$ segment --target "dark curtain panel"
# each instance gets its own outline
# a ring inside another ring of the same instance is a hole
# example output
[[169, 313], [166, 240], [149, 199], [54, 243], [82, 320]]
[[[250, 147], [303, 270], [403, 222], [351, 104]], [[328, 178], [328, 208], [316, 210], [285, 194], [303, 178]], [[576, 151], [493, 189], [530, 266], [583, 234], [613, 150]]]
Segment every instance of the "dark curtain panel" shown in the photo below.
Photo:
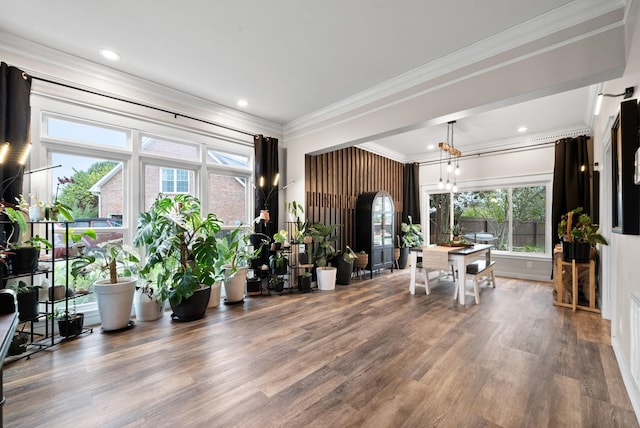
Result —
[[591, 208], [590, 166], [588, 151], [589, 136], [580, 136], [576, 138], [568, 138], [556, 141], [555, 146], [555, 155], [552, 208], [552, 241], [555, 246], [559, 241], [557, 234], [557, 226], [563, 214], [577, 207], [583, 207], [586, 212]]
[[23, 171], [24, 166], [17, 164], [20, 158], [30, 141], [30, 100], [31, 78], [21, 70], [1, 62], [0, 67], [0, 146], [9, 143], [7, 155], [1, 167], [0, 176], [0, 189], [2, 200], [14, 204], [16, 196], [22, 193]]
[[403, 209], [402, 222], [408, 223], [408, 216], [412, 216], [412, 222], [419, 224], [420, 220], [419, 168], [419, 164], [417, 163], [404, 164], [403, 193]]
[[254, 135], [255, 164], [255, 178], [256, 182], [255, 197], [255, 216], [258, 217], [261, 210], [267, 209], [269, 212], [270, 221], [266, 222], [263, 221], [255, 227], [257, 232], [266, 233], [270, 238], [278, 229], [278, 218], [279, 194], [278, 189], [279, 185], [278, 146], [278, 139], [261, 135]]

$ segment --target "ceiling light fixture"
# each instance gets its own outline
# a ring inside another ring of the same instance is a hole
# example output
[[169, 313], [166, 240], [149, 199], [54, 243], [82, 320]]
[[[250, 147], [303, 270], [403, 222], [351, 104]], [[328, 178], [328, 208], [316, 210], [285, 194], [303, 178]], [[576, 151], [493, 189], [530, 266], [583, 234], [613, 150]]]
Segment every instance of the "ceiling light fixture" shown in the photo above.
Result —
[[520, 133], [523, 133], [527, 131], [529, 129], [525, 126], [520, 126], [517, 131]]
[[[452, 189], [452, 185], [450, 179], [451, 172], [454, 172], [453, 177], [453, 191], [457, 192], [456, 176], [460, 175], [459, 157], [462, 156], [462, 152], [454, 147], [453, 125], [457, 122], [455, 121], [449, 121], [447, 124], [447, 133], [446, 142], [440, 142], [437, 146], [441, 149], [440, 154], [440, 160], [439, 164], [440, 168], [440, 179], [438, 185], [439, 189], [443, 187], [442, 172], [442, 153], [444, 152], [448, 155], [447, 164], [447, 176], [446, 189]], [[452, 163], [452, 157], [455, 157], [455, 172]]]
[[109, 49], [103, 48], [99, 50], [99, 53], [105, 58], [112, 61], [116, 61], [120, 59], [120, 55], [114, 51]]
[[243, 108], [248, 106], [248, 102], [247, 101], [243, 99], [239, 99], [237, 102], [237, 106], [238, 106]]
[[597, 98], [594, 111], [594, 115], [599, 115], [602, 103], [603, 97], [618, 97], [622, 96], [626, 99], [631, 98], [634, 93], [634, 87], [627, 87], [623, 93], [617, 94], [613, 94], [599, 93]]

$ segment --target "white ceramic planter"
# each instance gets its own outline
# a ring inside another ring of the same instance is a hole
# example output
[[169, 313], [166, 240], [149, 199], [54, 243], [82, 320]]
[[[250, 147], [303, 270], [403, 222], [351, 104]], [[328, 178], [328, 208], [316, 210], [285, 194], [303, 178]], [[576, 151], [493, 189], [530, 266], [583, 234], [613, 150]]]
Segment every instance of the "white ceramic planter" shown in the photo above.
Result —
[[30, 206], [28, 212], [29, 210], [29, 219], [32, 221], [40, 221], [44, 220], [44, 208], [39, 206]]
[[248, 267], [242, 267], [242, 268], [238, 268], [234, 275], [229, 277], [226, 269], [225, 274], [225, 279], [224, 283], [226, 298], [226, 303], [234, 303], [243, 301], [245, 292], [246, 278]]
[[134, 292], [133, 303], [137, 321], [153, 321], [162, 317], [164, 312], [164, 302], [159, 301], [155, 296], [149, 298], [149, 295], [138, 290]]
[[213, 284], [211, 288], [211, 292], [209, 302], [207, 306], [207, 308], [214, 308], [219, 306], [220, 305], [221, 297], [221, 290], [222, 284], [219, 280]]
[[114, 284], [110, 284], [108, 279], [94, 282], [94, 291], [97, 295], [98, 307], [103, 331], [112, 331], [126, 328], [129, 324], [136, 282], [136, 278], [120, 278], [118, 283]]
[[324, 291], [334, 290], [335, 289], [337, 269], [336, 267], [317, 267], [316, 270], [318, 289]]

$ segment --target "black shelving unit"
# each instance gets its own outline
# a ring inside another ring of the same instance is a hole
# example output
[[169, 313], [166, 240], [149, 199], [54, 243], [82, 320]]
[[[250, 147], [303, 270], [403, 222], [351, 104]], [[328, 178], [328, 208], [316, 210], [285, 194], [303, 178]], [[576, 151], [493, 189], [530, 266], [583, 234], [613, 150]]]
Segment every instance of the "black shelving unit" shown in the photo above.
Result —
[[[69, 236], [69, 222], [40, 221], [42, 222], [29, 222], [31, 235], [37, 234], [42, 236], [39, 232], [44, 231], [44, 236], [52, 245], [53, 249], [46, 249], [44, 256], [40, 255], [37, 270], [28, 273], [12, 274], [3, 275], [1, 279], [3, 284], [10, 280], [18, 280], [22, 278], [30, 278], [32, 285], [36, 277], [41, 276], [47, 277], [52, 287], [59, 281], [64, 283], [64, 297], [58, 298], [49, 295], [49, 289], [45, 299], [39, 298], [39, 307], [44, 306], [44, 311], [40, 311], [38, 315], [31, 319], [20, 321], [16, 330], [24, 332], [27, 326], [29, 339], [27, 343], [27, 350], [19, 355], [7, 356], [4, 363], [9, 363], [20, 359], [27, 358], [36, 353], [56, 345], [66, 340], [72, 339], [84, 334], [93, 332], [93, 328], [83, 328], [76, 334], [72, 336], [62, 336], [56, 332], [55, 325], [56, 321], [55, 312], [56, 304], [64, 303], [65, 314], [69, 315], [69, 303], [79, 296], [70, 295], [69, 290], [70, 263], [73, 258], [69, 256], [70, 248], [67, 239], [64, 249], [64, 256], [55, 258], [55, 232], [64, 236]], [[56, 278], [55, 271], [55, 261], [65, 263], [65, 274], [63, 279]], [[44, 331], [40, 331], [36, 326], [44, 321]], [[7, 221], [2, 221], [3, 224], [11, 224]], [[56, 229], [56, 225], [61, 226]]]

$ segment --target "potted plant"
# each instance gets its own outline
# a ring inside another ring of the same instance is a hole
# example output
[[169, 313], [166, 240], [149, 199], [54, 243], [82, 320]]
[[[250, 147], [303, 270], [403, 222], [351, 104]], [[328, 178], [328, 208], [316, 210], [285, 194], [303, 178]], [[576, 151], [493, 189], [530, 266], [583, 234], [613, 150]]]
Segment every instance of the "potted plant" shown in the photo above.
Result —
[[408, 223], [401, 223], [401, 230], [402, 234], [401, 241], [401, 248], [400, 255], [398, 259], [398, 268], [403, 269], [406, 267], [408, 259], [409, 250], [414, 247], [422, 247], [422, 237], [420, 224], [416, 224], [412, 223], [412, 216], [408, 215]]
[[14, 240], [15, 226], [11, 226], [11, 231], [6, 242], [5, 260], [7, 273], [16, 275], [20, 274], [33, 273], [37, 270], [40, 251], [45, 248], [51, 249], [53, 246], [49, 241], [37, 235], [35, 235], [23, 241], [22, 238], [26, 232], [27, 228], [27, 222], [23, 212], [9, 207], [4, 207], [4, 211], [8, 218], [11, 222], [18, 225], [18, 232], [16, 242], [11, 242]]
[[157, 288], [152, 281], [142, 278], [137, 282], [142, 282], [142, 285], [136, 285], [135, 289], [135, 293], [133, 297], [133, 302], [136, 320], [145, 322], [148, 321], [153, 321], [163, 317], [164, 301], [160, 300], [158, 295]]
[[[96, 280], [93, 286], [97, 299], [99, 312], [103, 331], [108, 332], [114, 332], [129, 328], [134, 324], [130, 320], [131, 311], [137, 278], [135, 276], [139, 261], [139, 257], [133, 249], [122, 243], [122, 238], [97, 244], [97, 248], [73, 261], [71, 272], [73, 276], [84, 275], [97, 270], [100, 279]], [[106, 273], [109, 278], [103, 279]]]
[[56, 187], [56, 191], [53, 203], [50, 206], [45, 208], [45, 218], [51, 221], [58, 221], [59, 215], [63, 216], [65, 220], [69, 221], [73, 221], [73, 217], [71, 214], [71, 208], [58, 200], [59, 189], [61, 185], [70, 184], [74, 184], [75, 182], [74, 178], [62, 177], [58, 177], [58, 182]]
[[26, 321], [34, 319], [39, 316], [39, 287], [35, 286], [28, 286], [24, 281], [20, 280], [11, 287], [16, 293], [16, 297], [19, 316], [19, 321]]
[[285, 275], [287, 272], [287, 268], [289, 264], [289, 260], [286, 256], [286, 254], [280, 251], [277, 251], [269, 256], [269, 266], [271, 270], [274, 275]]
[[224, 237], [218, 240], [218, 247], [219, 257], [218, 266], [222, 267], [224, 271], [224, 283], [226, 298], [225, 303], [230, 304], [244, 302], [244, 291], [249, 261], [258, 257], [263, 247], [262, 244], [256, 249], [249, 245], [249, 235], [243, 226], [240, 225], [233, 229], [229, 237]]
[[307, 293], [312, 291], [311, 288], [311, 283], [312, 273], [307, 271], [306, 268], [298, 277], [298, 288], [301, 293]]
[[454, 243], [460, 242], [461, 240], [461, 236], [463, 232], [463, 228], [462, 227], [459, 223], [455, 223], [452, 228], [451, 230], [452, 240]]
[[336, 276], [337, 272], [336, 267], [328, 266], [328, 261], [335, 256], [336, 252], [333, 243], [337, 240], [337, 236], [333, 235], [338, 226], [336, 225], [325, 225], [319, 222], [316, 222], [308, 228], [308, 233], [313, 239], [315, 247], [313, 254], [313, 260], [316, 267], [316, 273], [318, 281], [318, 288], [321, 290], [331, 290], [335, 289]]
[[202, 318], [205, 315], [211, 292], [211, 287], [219, 278], [218, 264], [220, 259], [218, 244], [215, 236], [220, 230], [222, 223], [215, 214], [210, 213], [203, 217], [201, 213], [201, 205], [199, 199], [191, 195], [179, 194], [172, 197], [159, 195], [148, 210], [140, 214], [134, 240], [135, 247], [146, 247], [146, 259], [140, 271], [141, 275], [157, 284], [160, 300], [168, 300], [173, 311], [172, 319], [176, 321], [190, 321]]
[[336, 279], [336, 283], [340, 285], [346, 285], [350, 284], [353, 271], [354, 262], [358, 257], [354, 251], [348, 246], [346, 246], [344, 251], [338, 254], [333, 258], [333, 262], [336, 266], [337, 270]]
[[288, 235], [287, 231], [283, 229], [282, 229], [273, 235], [273, 240], [272, 251], [276, 251], [284, 247], [287, 241]]
[[289, 213], [291, 222], [295, 222], [295, 233], [292, 238], [295, 243], [303, 242], [307, 232], [307, 228], [308, 224], [305, 220], [301, 219], [301, 216], [304, 212], [303, 205], [294, 200], [288, 203], [287, 206]]
[[56, 308], [53, 317], [57, 320], [59, 333], [63, 337], [67, 338], [68, 337], [76, 336], [82, 333], [84, 318], [84, 313], [76, 313], [75, 301], [72, 309], [68, 311], [60, 308]]
[[563, 248], [563, 257], [565, 261], [588, 262], [591, 257], [591, 250], [598, 244], [608, 245], [606, 239], [598, 232], [599, 228], [598, 224], [593, 224], [591, 218], [587, 213], [583, 213], [583, 208], [579, 207], [568, 212], [562, 216], [557, 228], [558, 235], [561, 240]]

